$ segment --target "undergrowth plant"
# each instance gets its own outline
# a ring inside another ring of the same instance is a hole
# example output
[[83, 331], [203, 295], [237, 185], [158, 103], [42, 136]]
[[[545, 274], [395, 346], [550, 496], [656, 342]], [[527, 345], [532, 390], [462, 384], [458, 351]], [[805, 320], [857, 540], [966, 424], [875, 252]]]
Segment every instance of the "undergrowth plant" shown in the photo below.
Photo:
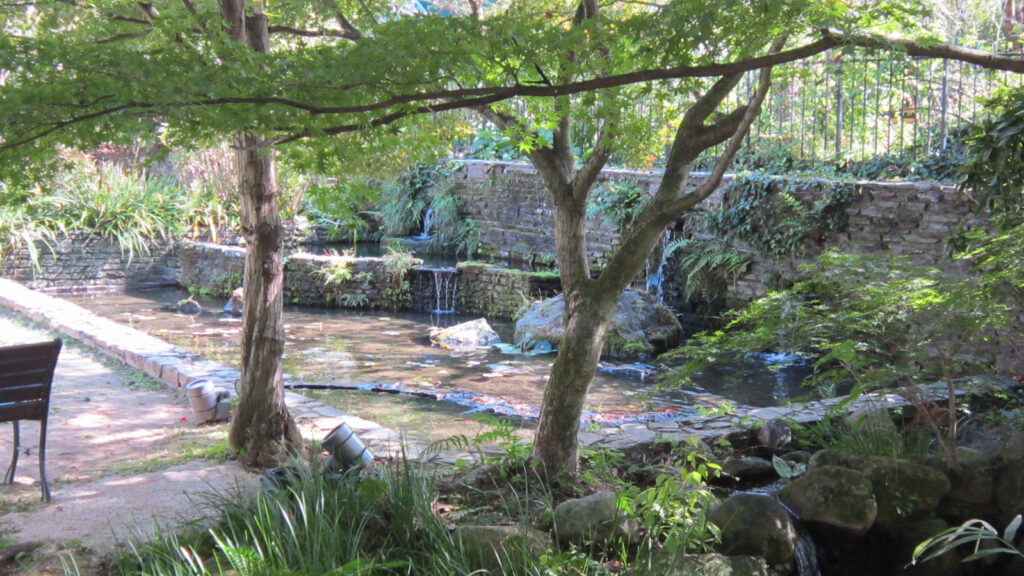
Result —
[[420, 262], [410, 251], [406, 250], [399, 245], [393, 245], [386, 248], [386, 252], [382, 259], [385, 272], [390, 279], [395, 280], [402, 280], [410, 270]]
[[455, 190], [456, 180], [451, 176], [461, 166], [457, 163], [417, 164], [394, 181], [384, 183], [379, 205], [379, 211], [385, 236], [393, 238], [426, 232], [427, 214], [430, 214], [429, 241], [426, 249], [431, 252], [452, 252], [469, 256], [474, 255], [479, 247], [479, 231], [475, 222], [461, 213], [461, 202]]
[[698, 296], [710, 301], [718, 294], [721, 282], [731, 282], [747, 271], [751, 263], [750, 256], [728, 246], [726, 240], [718, 237], [699, 237], [693, 236], [672, 241], [665, 248], [666, 258], [677, 254], [679, 269], [685, 271], [684, 298], [689, 301]]
[[353, 260], [351, 257], [336, 257], [313, 273], [323, 280], [326, 286], [337, 286], [349, 281], [353, 278], [354, 273], [351, 267]]
[[609, 180], [598, 184], [590, 196], [587, 212], [587, 217], [600, 217], [604, 223], [613, 227], [620, 232], [629, 230], [650, 199], [650, 196], [637, 182]]
[[[273, 491], [261, 490], [254, 498], [238, 493], [209, 498], [204, 506], [215, 513], [208, 531], [197, 528], [180, 535], [163, 534], [152, 544], [136, 544], [116, 562], [115, 573], [186, 576], [214, 575], [263, 576], [286, 574], [365, 574], [384, 575], [415, 574], [440, 576], [482, 574], [480, 549], [467, 545], [459, 531], [450, 529], [449, 522], [435, 511], [436, 498], [435, 479], [411, 461], [406, 458], [378, 470], [334, 478], [296, 466]], [[511, 576], [540, 576], [549, 573], [548, 566], [574, 566], [572, 557], [550, 552], [538, 558], [524, 541], [513, 539], [493, 562], [490, 573]], [[598, 574], [592, 569], [585, 569], [578, 574]]]
[[641, 548], [641, 560], [651, 561], [653, 550], [660, 549], [676, 560], [682, 560], [684, 555], [710, 552], [720, 539], [720, 529], [708, 520], [711, 505], [716, 501], [707, 484], [708, 480], [719, 475], [722, 469], [695, 449], [685, 455], [677, 474], [658, 474], [654, 486], [641, 490], [627, 490], [621, 494], [619, 505], [627, 510], [638, 520], [645, 530], [645, 536]]
[[922, 542], [915, 548], [911, 565], [923, 563], [966, 545], [972, 546], [972, 553], [963, 558], [962, 562], [969, 562], [997, 555], [1009, 555], [1024, 559], [1024, 550], [1016, 544], [1017, 534], [1022, 522], [1022, 515], [1018, 514], [1010, 522], [1002, 533], [986, 521], [978, 519], [971, 519], [958, 526], [951, 527]]
[[[901, 387], [915, 401], [953, 468], [958, 468], [955, 451], [957, 425], [955, 379], [987, 365], [979, 346], [1012, 320], [1005, 293], [980, 276], [953, 276], [934, 269], [914, 265], [904, 258], [893, 256], [857, 256], [828, 251], [813, 265], [802, 268], [805, 278], [790, 289], [769, 294], [736, 313], [725, 329], [704, 333], [671, 354], [688, 362], [669, 376], [666, 383], [685, 383], [691, 374], [720, 359], [767, 351], [798, 352], [814, 358], [814, 372], [808, 383], [831, 395], [841, 386], [853, 387], [853, 394], [880, 387]], [[940, 407], [921, 387], [937, 380], [944, 383], [946, 399]]]

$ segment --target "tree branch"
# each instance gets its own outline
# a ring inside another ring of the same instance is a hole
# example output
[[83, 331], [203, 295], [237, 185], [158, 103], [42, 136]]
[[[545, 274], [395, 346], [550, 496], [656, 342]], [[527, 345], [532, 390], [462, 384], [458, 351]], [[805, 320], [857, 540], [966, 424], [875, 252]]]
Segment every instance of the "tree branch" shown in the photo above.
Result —
[[268, 32], [272, 34], [286, 34], [304, 37], [328, 37], [341, 38], [354, 41], [359, 39], [363, 36], [356, 29], [348, 30], [335, 30], [331, 29], [319, 30], [309, 30], [280, 25], [268, 27]]
[[845, 33], [827, 29], [822, 31], [822, 39], [834, 42], [838, 45], [848, 45], [892, 51], [902, 51], [911, 56], [939, 58], [964, 62], [977, 65], [987, 69], [1024, 73], [1024, 59], [1018, 56], [1008, 56], [947, 44], [924, 45], [919, 42], [889, 35], [872, 35], [853, 33]]
[[762, 105], [771, 85], [771, 68], [765, 68], [761, 72], [757, 88], [749, 103], [737, 128], [708, 178], [697, 189], [669, 205], [669, 212], [680, 214], [692, 208], [711, 194], [719, 185], [726, 171], [735, 155], [738, 151], [751, 125], [759, 114]]
[[618, 114], [613, 118], [608, 120], [601, 127], [597, 136], [597, 141], [593, 150], [576, 173], [572, 182], [573, 189], [579, 191], [589, 191], [609, 159], [613, 151], [613, 144]]
[[337, 13], [335, 17], [342, 29], [348, 33], [348, 35], [344, 37], [354, 41], [361, 39], [363, 36], [362, 32], [355, 27], [343, 14]]

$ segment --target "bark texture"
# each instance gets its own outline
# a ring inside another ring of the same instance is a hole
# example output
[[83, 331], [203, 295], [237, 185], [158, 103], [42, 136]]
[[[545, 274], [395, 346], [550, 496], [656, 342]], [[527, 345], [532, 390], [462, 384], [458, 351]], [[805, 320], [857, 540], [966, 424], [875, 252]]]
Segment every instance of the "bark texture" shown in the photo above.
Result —
[[[245, 294], [243, 316], [240, 401], [233, 416], [229, 439], [232, 447], [239, 451], [246, 465], [264, 467], [275, 466], [301, 449], [301, 438], [284, 402], [281, 360], [284, 347], [283, 296], [282, 227], [278, 207], [274, 154], [266, 139], [254, 133], [245, 133], [235, 136], [236, 168], [238, 173], [242, 224], [247, 243], [244, 283]], [[267, 50], [267, 24], [265, 16], [257, 13], [244, 18], [244, 29], [232, 31], [235, 39], [244, 41], [255, 51]], [[244, 2], [237, 0], [224, 0], [221, 11], [232, 25], [239, 20], [234, 10], [243, 10]]]

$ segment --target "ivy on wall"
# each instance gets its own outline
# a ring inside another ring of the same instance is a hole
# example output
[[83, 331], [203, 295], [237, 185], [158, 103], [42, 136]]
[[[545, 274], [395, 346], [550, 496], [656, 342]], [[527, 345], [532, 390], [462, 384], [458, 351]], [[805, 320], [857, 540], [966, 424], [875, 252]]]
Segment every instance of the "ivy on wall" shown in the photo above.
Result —
[[[722, 204], [698, 213], [688, 221], [689, 234], [670, 243], [666, 248], [668, 255], [678, 253], [678, 267], [683, 281], [684, 297], [691, 301], [698, 297], [709, 303], [718, 298], [727, 283], [733, 281], [747, 271], [752, 261], [749, 254], [737, 249], [733, 241], [738, 240], [747, 243], [762, 256], [772, 258], [806, 255], [812, 243], [820, 243], [833, 233], [845, 230], [848, 218], [846, 210], [854, 196], [854, 184], [844, 182], [792, 181], [772, 176], [762, 172], [738, 174], [725, 189]], [[812, 189], [820, 192], [816, 196], [805, 193]]]
[[[796, 182], [775, 177], [762, 173], [738, 174], [726, 188], [722, 205], [705, 212], [704, 224], [707, 232], [725, 240], [738, 239], [747, 242], [763, 256], [776, 257], [806, 254], [810, 241], [820, 242], [833, 233], [844, 231], [848, 220], [846, 210], [855, 195], [853, 183], [812, 181]], [[811, 201], [802, 200], [797, 194], [812, 188], [819, 189], [821, 193]]]

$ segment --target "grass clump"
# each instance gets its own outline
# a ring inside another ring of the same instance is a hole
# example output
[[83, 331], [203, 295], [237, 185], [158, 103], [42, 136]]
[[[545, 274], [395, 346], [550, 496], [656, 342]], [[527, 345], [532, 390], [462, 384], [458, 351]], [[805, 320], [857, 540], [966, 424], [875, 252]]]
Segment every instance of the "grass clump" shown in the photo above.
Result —
[[[248, 497], [239, 493], [215, 498], [209, 504], [220, 518], [210, 530], [163, 537], [153, 544], [132, 546], [130, 552], [115, 562], [116, 574], [189, 575], [368, 574], [426, 574], [451, 575], [480, 573], [480, 557], [435, 509], [436, 495], [432, 478], [412, 462], [404, 461], [362, 476], [327, 477], [302, 467], [289, 468], [283, 483]], [[553, 562], [528, 555], [513, 540], [497, 560], [503, 574], [545, 574], [543, 564]]]

